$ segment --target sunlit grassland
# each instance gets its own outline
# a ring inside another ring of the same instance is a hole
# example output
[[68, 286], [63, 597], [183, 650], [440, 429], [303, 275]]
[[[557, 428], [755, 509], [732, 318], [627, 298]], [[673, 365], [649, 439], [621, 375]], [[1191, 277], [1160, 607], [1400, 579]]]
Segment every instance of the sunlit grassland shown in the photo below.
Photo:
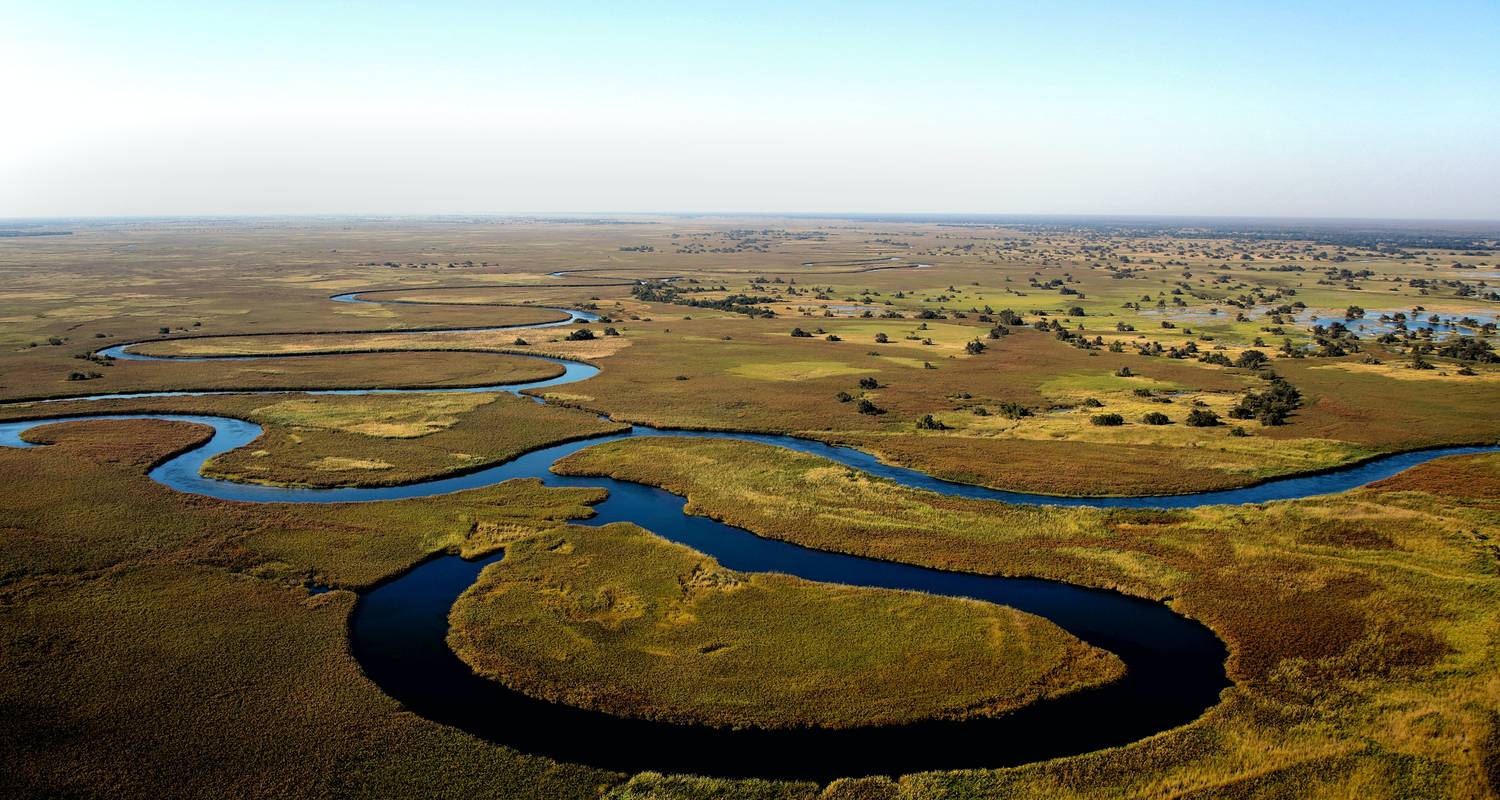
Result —
[[281, 485], [386, 485], [411, 482], [500, 463], [547, 444], [625, 430], [625, 426], [603, 421], [592, 415], [540, 404], [502, 393], [324, 396], [289, 399], [254, 408], [246, 416], [253, 421], [266, 423], [266, 432], [257, 442], [213, 459], [205, 468], [205, 475]]
[[555, 364], [500, 355], [453, 352], [409, 353], [363, 353], [330, 357], [312, 356], [259, 361], [170, 362], [156, 361], [119, 361], [107, 367], [73, 359], [69, 371], [92, 371], [100, 377], [89, 380], [66, 380], [67, 371], [55, 378], [44, 372], [24, 370], [0, 376], [6, 390], [18, 398], [39, 398], [149, 391], [206, 390], [265, 390], [457, 387], [522, 382], [543, 379], [561, 374], [562, 368]]
[[205, 435], [199, 426], [157, 422], [89, 422], [37, 431], [46, 448], [0, 450], [0, 478], [7, 500], [0, 508], [0, 691], [8, 722], [0, 728], [0, 767], [9, 794], [133, 797], [190, 796], [392, 796], [472, 797], [484, 791], [510, 797], [588, 797], [620, 777], [581, 767], [566, 767], [492, 746], [403, 712], [364, 677], [346, 650], [345, 628], [355, 597], [342, 590], [311, 598], [302, 586], [306, 580], [347, 587], [367, 586], [441, 550], [488, 552], [504, 537], [544, 529], [584, 514], [600, 494], [587, 490], [545, 490], [534, 481], [518, 481], [435, 500], [332, 506], [250, 506], [176, 493], [145, 478], [148, 465]]
[[221, 414], [261, 423], [265, 432], [254, 442], [211, 459], [203, 472], [213, 477], [266, 484], [303, 486], [394, 485], [478, 469], [554, 443], [622, 431], [627, 427], [570, 409], [548, 406], [504, 393], [454, 393], [353, 395], [311, 395], [292, 393], [267, 396], [141, 398], [8, 406], [0, 411], [0, 419], [51, 416], [146, 413]]
[[[470, 353], [468, 359], [478, 362], [473, 352], [547, 355], [586, 360], [605, 357], [631, 344], [626, 337], [602, 337], [586, 341], [567, 341], [569, 328], [450, 332], [339, 334], [297, 334], [282, 336], [249, 336], [148, 343], [137, 347], [136, 351], [146, 355], [225, 356], [343, 354], [373, 351], [393, 352], [410, 351], [460, 351]], [[604, 326], [596, 324], [590, 329], [599, 334]], [[532, 361], [535, 370], [545, 368]]]
[[[607, 413], [617, 419], [660, 426], [789, 432], [867, 449], [891, 461], [952, 479], [1005, 488], [1065, 494], [1156, 494], [1224, 488], [1278, 475], [1345, 464], [1376, 452], [1441, 443], [1485, 441], [1500, 436], [1500, 421], [1481, 413], [1492, 393], [1480, 382], [1458, 385], [1450, 393], [1413, 393], [1424, 411], [1413, 413], [1402, 390], [1373, 385], [1354, 391], [1326, 370], [1331, 358], [1276, 363], [1309, 398], [1290, 425], [1274, 428], [1226, 417], [1239, 395], [1262, 384], [1251, 373], [1187, 361], [1108, 352], [1091, 355], [1026, 329], [994, 341], [979, 355], [962, 354], [961, 347], [982, 329], [953, 323], [932, 327], [952, 341], [931, 347], [894, 337], [889, 344], [874, 344], [874, 332], [900, 330], [878, 319], [829, 322], [827, 330], [845, 330], [844, 341], [793, 338], [786, 320], [694, 320], [627, 325], [624, 336], [633, 346], [614, 355], [603, 373], [587, 382], [540, 392], [556, 400]], [[1102, 429], [1089, 423], [1095, 411], [1081, 405], [1090, 398], [1105, 403], [1104, 411], [1123, 414], [1129, 425]], [[1182, 424], [1195, 401], [1218, 413], [1226, 425], [1193, 429]], [[839, 393], [870, 399], [884, 414], [859, 414], [854, 402], [839, 402]], [[1032, 416], [1011, 420], [996, 412], [1007, 402], [1031, 408]], [[951, 430], [917, 431], [915, 422], [929, 413]], [[1139, 421], [1149, 412], [1164, 412], [1175, 424], [1149, 427]], [[875, 378], [877, 389], [861, 389], [860, 378]], [[1248, 439], [1230, 436], [1234, 426], [1249, 432]], [[1119, 368], [1128, 366], [1135, 377], [1117, 377]], [[1154, 399], [1136, 396], [1136, 389], [1153, 391]], [[864, 341], [840, 326], [855, 326]]]
[[[132, 420], [79, 422], [36, 428], [26, 438], [49, 446], [30, 449], [0, 448], [6, 478], [5, 529], [31, 533], [6, 539], [5, 563], [19, 574], [85, 572], [200, 547], [202, 557], [216, 563], [235, 558], [244, 540], [284, 561], [291, 576], [337, 586], [364, 587], [441, 549], [477, 553], [494, 548], [494, 538], [515, 527], [551, 527], [560, 521], [590, 514], [584, 504], [603, 496], [598, 490], [542, 490], [537, 481], [515, 481], [446, 497], [443, 502], [405, 501], [374, 504], [246, 504], [212, 500], [178, 492], [145, 478], [144, 471], [163, 457], [208, 435], [208, 428], [177, 422]], [[78, 480], [66, 479], [72, 460], [86, 473]]]
[[[1193, 724], [1126, 747], [1014, 769], [911, 776], [873, 796], [912, 797], [1262, 796], [1487, 797], [1500, 743], [1495, 709], [1500, 690], [1493, 677], [1500, 662], [1500, 550], [1494, 542], [1500, 523], [1500, 455], [1443, 459], [1364, 491], [1264, 506], [1210, 507], [1189, 512], [1017, 508], [908, 490], [796, 452], [748, 443], [647, 439], [604, 444], [568, 457], [559, 468], [570, 473], [603, 474], [660, 485], [688, 496], [688, 510], [744, 526], [760, 534], [826, 549], [985, 573], [1038, 575], [1161, 599], [1213, 628], [1230, 645], [1229, 673], [1235, 682], [1221, 705]], [[664, 795], [690, 797], [711, 787], [732, 793], [734, 785], [722, 782]]]
[[[660, 482], [693, 497], [689, 507], [782, 539], [943, 568], [1043, 576], [1160, 599], [1213, 627], [1231, 645], [1234, 688], [1199, 722], [1122, 748], [1015, 768], [811, 784], [604, 773], [497, 749], [402, 711], [364, 679], [346, 653], [347, 591], [307, 598], [304, 583], [366, 587], [440, 551], [486, 553], [580, 517], [598, 493], [549, 491], [528, 480], [424, 501], [299, 508], [225, 503], [176, 494], [143, 478], [148, 465], [204, 433], [178, 424], [110, 422], [39, 431], [53, 447], [0, 454], [0, 704], [0, 773], [14, 794], [147, 797], [190, 795], [863, 798], [1494, 797], [1500, 780], [1499, 604], [1500, 457], [1445, 458], [1358, 493], [1264, 506], [1161, 513], [1018, 508], [930, 497], [777, 451], [723, 443], [630, 442], [580, 454], [573, 466]], [[1272, 362], [1307, 398], [1286, 426], [1188, 429], [1178, 421], [1195, 399], [1218, 411], [1258, 379], [1243, 371], [1125, 353], [1089, 354], [1022, 327], [973, 357], [962, 346], [989, 331], [970, 307], [1045, 314], [1104, 339], [1244, 350], [1260, 335], [1275, 350], [1261, 310], [1239, 323], [1228, 300], [1257, 288], [1282, 288], [1332, 322], [1347, 305], [1458, 315], [1494, 310], [1445, 286], [1420, 289], [1410, 280], [1500, 281], [1497, 255], [1434, 250], [1410, 261], [1360, 251], [1339, 262], [1278, 255], [1277, 243], [1106, 237], [1140, 271], [1115, 279], [1071, 235], [863, 223], [753, 251], [676, 253], [672, 234], [715, 234], [739, 221], [668, 219], [652, 225], [290, 221], [270, 227], [199, 221], [81, 225], [75, 236], [0, 242], [0, 398], [159, 389], [455, 386], [528, 380], [557, 374], [552, 365], [468, 352], [379, 353], [239, 362], [120, 362], [93, 381], [67, 381], [85, 353], [123, 341], [166, 337], [141, 349], [161, 353], [306, 353], [336, 350], [508, 350], [583, 358], [604, 367], [599, 378], [541, 393], [630, 422], [793, 433], [852, 445], [943, 477], [1036, 492], [1131, 494], [1215, 489], [1400, 448], [1500, 440], [1493, 365], [1475, 365], [1477, 376], [1405, 369], [1402, 355], [1365, 343], [1385, 364], [1318, 358]], [[470, 468], [599, 424], [580, 413], [513, 424], [508, 398], [474, 406], [357, 400], [327, 405], [288, 395], [5, 405], [0, 417], [149, 410], [269, 416], [266, 440], [214, 462], [242, 479], [321, 484], [399, 482]], [[754, 275], [830, 287], [828, 302], [802, 296], [774, 302], [775, 320], [633, 300], [626, 289], [547, 285], [672, 275], [746, 292]], [[315, 335], [317, 331], [477, 326], [554, 319], [556, 312], [495, 304], [595, 304], [624, 335], [567, 343], [566, 329], [382, 336]], [[877, 309], [940, 311], [948, 319], [860, 319], [822, 313], [867, 287]], [[933, 268], [866, 272], [800, 262], [893, 255]], [[331, 293], [404, 286], [383, 297], [477, 305], [330, 303]], [[1094, 428], [1077, 404], [1092, 396], [1128, 419], [1122, 428]], [[1318, 284], [1326, 268], [1373, 269], [1372, 280]], [[1029, 278], [1069, 278], [1078, 296], [1027, 286]], [[863, 416], [836, 393], [867, 397], [886, 413]], [[1222, 246], [1252, 249], [1252, 260], [1196, 252]], [[1171, 405], [1135, 396], [1138, 387], [1174, 391]], [[994, 413], [1007, 401], [1034, 409], [1015, 421]], [[1184, 280], [1196, 294], [1174, 310], [1170, 291]], [[1174, 425], [1138, 425], [1146, 410], [1167, 413]], [[1033, 243], [1006, 253], [984, 248], [1025, 237]], [[308, 335], [188, 338], [301, 330]], [[916, 431], [926, 413], [951, 430]], [[1164, 267], [1161, 244], [1188, 251]], [[1305, 325], [1286, 325], [1286, 337], [1308, 342]], [[1306, 272], [1261, 271], [1294, 261]], [[793, 340], [792, 326], [826, 333]]]
[[626, 523], [597, 528], [565, 527], [508, 544], [504, 561], [490, 566], [454, 606], [448, 642], [476, 671], [533, 696], [627, 716], [728, 727], [843, 727], [995, 714], [1117, 677], [1124, 670], [1117, 658], [1082, 643], [1046, 620], [992, 604], [907, 592], [835, 586], [780, 575], [735, 573], [705, 556]]

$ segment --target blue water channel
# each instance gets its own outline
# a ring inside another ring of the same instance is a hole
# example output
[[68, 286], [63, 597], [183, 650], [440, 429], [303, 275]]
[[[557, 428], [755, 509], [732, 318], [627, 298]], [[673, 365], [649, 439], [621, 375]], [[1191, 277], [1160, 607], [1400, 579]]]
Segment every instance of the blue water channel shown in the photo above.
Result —
[[[669, 436], [742, 440], [795, 449], [916, 489], [1001, 503], [1112, 508], [1184, 508], [1215, 504], [1255, 503], [1345, 491], [1442, 456], [1495, 450], [1491, 447], [1454, 447], [1389, 455], [1327, 473], [1274, 480], [1234, 490], [1154, 497], [1080, 498], [1009, 492], [941, 480], [917, 471], [881, 463], [865, 452], [782, 435], [675, 431], [636, 425], [631, 431], [547, 447], [475, 472], [397, 486], [323, 489], [262, 486], [205, 477], [200, 471], [207, 459], [257, 440], [263, 429], [253, 422], [211, 415], [122, 413], [0, 423], [0, 446], [29, 447], [20, 435], [38, 426], [84, 419], [162, 419], [202, 424], [214, 429], [210, 440], [153, 468], [149, 478], [179, 491], [241, 503], [328, 503], [390, 501], [447, 494], [518, 478], [536, 478], [553, 487], [597, 487], [609, 491], [585, 525], [631, 522], [743, 572], [777, 572], [816, 581], [962, 597], [1001, 604], [1045, 617], [1077, 637], [1121, 657], [1128, 671], [1119, 681], [1033, 704], [1000, 717], [853, 729], [731, 730], [630, 719], [534, 699], [475, 675], [446, 645], [449, 611], [459, 595], [504, 554], [477, 561], [439, 556], [363, 594], [350, 622], [350, 648], [365, 672], [382, 690], [416, 714], [524, 752], [624, 771], [654, 770], [741, 777], [828, 779], [841, 776], [1006, 766], [1119, 745], [1189, 722], [1217, 703], [1226, 680], [1224, 645], [1206, 628], [1162, 604], [1054, 581], [957, 573], [798, 547], [683, 511], [684, 499], [661, 489], [609, 478], [558, 476], [549, 470], [558, 459], [594, 444], [632, 437]], [[588, 364], [529, 355], [558, 363], [565, 373], [539, 382], [461, 389], [327, 390], [311, 394], [361, 394], [460, 391], [523, 391], [585, 380], [599, 371]], [[539, 328], [598, 319], [588, 313], [558, 308], [568, 319], [531, 325], [458, 329]], [[231, 394], [246, 392], [144, 392], [76, 399]], [[120, 359], [146, 359], [125, 344], [101, 351]], [[365, 300], [355, 292], [331, 298], [343, 302], [404, 302]], [[296, 356], [232, 356], [236, 359]]]

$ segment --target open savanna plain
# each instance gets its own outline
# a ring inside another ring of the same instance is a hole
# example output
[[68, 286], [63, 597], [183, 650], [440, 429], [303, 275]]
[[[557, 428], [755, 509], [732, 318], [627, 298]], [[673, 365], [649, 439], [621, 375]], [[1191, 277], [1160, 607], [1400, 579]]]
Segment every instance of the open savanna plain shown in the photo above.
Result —
[[[1200, 719], [1121, 747], [1007, 768], [889, 775], [879, 767], [829, 784], [604, 770], [490, 743], [405, 710], [363, 674], [348, 641], [358, 595], [442, 554], [505, 553], [454, 606], [448, 643], [479, 674], [547, 700], [628, 716], [730, 727], [833, 727], [992, 715], [1118, 677], [1119, 661], [1038, 617], [991, 604], [737, 572], [633, 525], [581, 526], [604, 490], [547, 487], [526, 478], [445, 495], [372, 503], [237, 503], [177, 492], [146, 477], [153, 466], [206, 440], [208, 429], [183, 422], [100, 420], [33, 428], [25, 437], [43, 448], [0, 448], [0, 767], [14, 796], [206, 797], [875, 798], [1497, 797], [1500, 789], [1500, 455], [1484, 453], [1435, 460], [1353, 492], [1269, 503], [1163, 511], [1013, 505], [921, 492], [791, 449], [740, 441], [645, 436], [579, 449], [555, 470], [660, 486], [689, 499], [685, 510], [806, 547], [956, 571], [1041, 578], [1146, 597], [1206, 625], [1227, 645], [1230, 686]], [[945, 479], [1043, 495], [1164, 495], [1241, 487], [1417, 448], [1500, 442], [1500, 366], [1493, 352], [1500, 276], [1494, 233], [1326, 230], [1275, 233], [1183, 228], [636, 216], [627, 218], [181, 220], [57, 223], [59, 236], [0, 238], [0, 421], [105, 414], [207, 414], [256, 422], [262, 436], [205, 464], [210, 477], [284, 487], [395, 486], [477, 471], [545, 446], [621, 432], [630, 426], [783, 434], [845, 446]], [[564, 367], [540, 354], [598, 367], [590, 379], [510, 394], [496, 387], [559, 377]], [[551, 328], [498, 328], [567, 320], [564, 308], [601, 317]], [[306, 390], [385, 388], [423, 393], [309, 395]], [[155, 360], [110, 359], [101, 352], [124, 343]], [[67, 399], [166, 390], [183, 396]]]

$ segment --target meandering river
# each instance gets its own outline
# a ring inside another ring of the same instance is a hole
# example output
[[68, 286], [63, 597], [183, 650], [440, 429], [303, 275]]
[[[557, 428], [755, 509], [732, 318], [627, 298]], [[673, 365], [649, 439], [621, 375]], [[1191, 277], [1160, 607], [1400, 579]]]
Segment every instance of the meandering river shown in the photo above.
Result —
[[[263, 431], [256, 423], [221, 416], [130, 413], [0, 423], [0, 446], [27, 447], [20, 434], [36, 426], [83, 419], [162, 419], [198, 423], [214, 429], [210, 440], [151, 469], [150, 478], [179, 491], [242, 502], [272, 503], [385, 501], [446, 494], [523, 477], [540, 479], [549, 486], [601, 487], [610, 493], [584, 525], [630, 522], [713, 557], [731, 570], [780, 572], [815, 581], [928, 592], [1003, 604], [1047, 618], [1084, 641], [1115, 653], [1127, 666], [1126, 676], [1112, 683], [1031, 705], [1002, 717], [844, 730], [723, 730], [623, 718], [530, 698], [474, 674], [446, 645], [447, 616], [455, 600], [499, 554], [473, 563], [454, 556], [440, 556], [363, 594], [350, 623], [351, 650], [371, 680], [412, 712], [524, 752], [624, 771], [654, 770], [730, 776], [825, 779], [841, 776], [1004, 766], [1121, 745], [1191, 721], [1215, 704], [1227, 684], [1224, 646], [1208, 629], [1161, 604], [1054, 581], [954, 573], [797, 547], [703, 517], [683, 514], [684, 499], [660, 489], [615, 479], [556, 476], [549, 471], [555, 460], [586, 447], [616, 439], [665, 435], [745, 440], [785, 447], [829, 459], [912, 488], [965, 497], [1010, 503], [1103, 507], [1183, 508], [1213, 504], [1252, 503], [1345, 491], [1441, 456], [1491, 450], [1495, 447], [1457, 447], [1397, 454], [1322, 474], [1281, 479], [1234, 490], [1156, 497], [1078, 498], [1016, 493], [945, 481], [917, 471], [885, 464], [861, 451], [781, 435], [674, 431], [648, 427], [535, 450], [511, 461], [467, 474], [390, 487], [312, 489], [246, 484], [204, 477], [200, 469], [209, 458], [253, 442]], [[453, 389], [324, 390], [312, 394], [362, 394], [460, 391], [513, 393], [585, 380], [599, 371], [588, 364], [543, 356], [524, 356], [552, 361], [565, 369], [558, 377], [528, 383]], [[449, 329], [458, 331], [548, 327], [598, 320], [587, 312], [556, 308], [568, 319], [538, 324]], [[248, 392], [144, 392], [65, 399], [135, 398]], [[123, 344], [100, 351], [121, 360], [151, 359]], [[274, 358], [279, 356], [171, 357], [185, 361]], [[342, 302], [406, 302], [369, 300], [351, 292], [330, 298]]]

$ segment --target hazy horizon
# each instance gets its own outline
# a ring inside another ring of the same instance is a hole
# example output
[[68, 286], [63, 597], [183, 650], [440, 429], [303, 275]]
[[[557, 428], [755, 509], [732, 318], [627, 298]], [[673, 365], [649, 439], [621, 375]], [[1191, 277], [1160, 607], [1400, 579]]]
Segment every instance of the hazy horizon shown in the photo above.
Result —
[[670, 211], [556, 210], [416, 212], [266, 212], [262, 213], [130, 214], [0, 216], [0, 224], [36, 225], [53, 222], [79, 222], [86, 223], [179, 221], [248, 220], [334, 220], [463, 221], [469, 219], [561, 220], [566, 219], [649, 217], [667, 219], [767, 219], [852, 221], [919, 224], [932, 222], [1006, 224], [1073, 222], [1085, 224], [1122, 223], [1228, 224], [1239, 223], [1300, 225], [1449, 226], [1495, 226], [1500, 233], [1500, 218], [1389, 217], [1352, 217], [1253, 215], [1035, 213], [915, 211], [830, 211], [826, 212], [678, 210]]
[[1500, 4], [1454, 1], [1414, 9], [1331, 2], [1312, 9], [1281, 1], [1240, 8], [1165, 2], [1028, 5], [943, 3], [919, 11], [901, 4], [766, 4], [749, 11], [665, 2], [626, 7], [586, 3], [499, 7], [448, 1], [423, 6], [268, 3], [236, 8], [153, 2], [123, 8], [95, 1], [13, 6], [0, 33], [0, 69], [24, 78], [11, 87], [12, 122], [0, 129], [0, 218], [609, 214], [1160, 217], [1487, 222], [1500, 219], [1500, 82]]

